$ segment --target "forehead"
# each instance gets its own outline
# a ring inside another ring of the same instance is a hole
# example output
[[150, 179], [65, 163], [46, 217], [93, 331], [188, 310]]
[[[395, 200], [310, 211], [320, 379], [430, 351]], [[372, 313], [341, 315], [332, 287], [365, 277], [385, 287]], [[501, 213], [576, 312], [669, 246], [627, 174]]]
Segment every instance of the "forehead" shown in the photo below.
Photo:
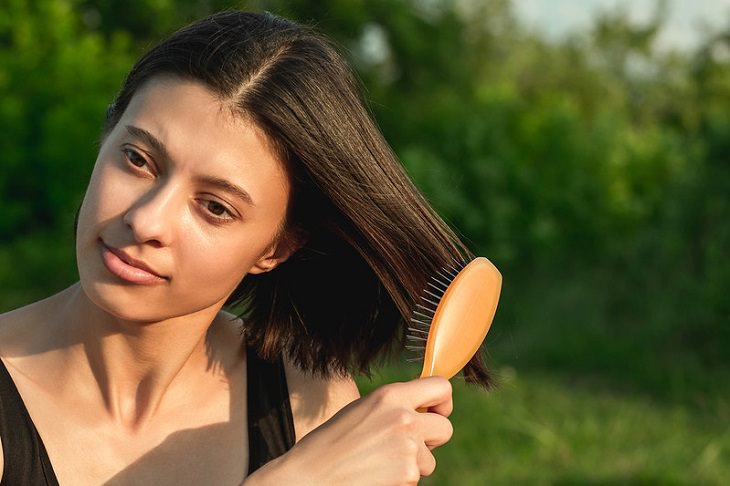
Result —
[[289, 186], [285, 166], [271, 142], [249, 117], [234, 111], [231, 103], [224, 101], [202, 83], [173, 77], [156, 77], [143, 84], [133, 97], [111, 135], [125, 136], [129, 133], [128, 126], [139, 128], [148, 132], [160, 141], [177, 169], [228, 179], [235, 183], [245, 184], [254, 201], [265, 198], [269, 191], [284, 190], [288, 196]]
[[120, 121], [132, 119], [140, 120], [155, 125], [162, 132], [173, 134], [175, 128], [182, 130], [190, 123], [198, 127], [198, 139], [212, 136], [205, 130], [212, 127], [216, 132], [228, 135], [237, 132], [254, 132], [263, 144], [269, 145], [263, 133], [245, 113], [235, 110], [232, 102], [224, 100], [203, 83], [168, 75], [160, 75], [146, 81], [134, 93]]

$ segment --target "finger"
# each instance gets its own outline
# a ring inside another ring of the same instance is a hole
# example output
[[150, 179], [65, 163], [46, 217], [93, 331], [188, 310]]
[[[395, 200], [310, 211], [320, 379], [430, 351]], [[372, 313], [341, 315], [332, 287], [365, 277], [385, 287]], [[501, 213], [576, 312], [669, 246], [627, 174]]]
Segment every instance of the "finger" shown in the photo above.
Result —
[[453, 434], [453, 427], [450, 421], [446, 418], [440, 415], [432, 413], [419, 414], [418, 421], [419, 430], [421, 431], [423, 441], [428, 448], [431, 449], [441, 446], [450, 440]]
[[429, 449], [422, 443], [421, 444], [418, 453], [417, 461], [420, 474], [423, 477], [430, 476], [434, 471], [436, 466], [436, 462], [435, 458]]
[[450, 382], [444, 378], [440, 377], [426, 377], [399, 384], [402, 386], [403, 400], [401, 403], [407, 404], [414, 410], [420, 408], [430, 409], [433, 408], [440, 411], [448, 411], [453, 407], [448, 403], [451, 402], [452, 390]]
[[428, 412], [435, 413], [444, 417], [449, 417], [453, 410], [453, 400], [451, 395], [448, 400], [427, 408], [419, 409], [419, 411], [424, 412]]

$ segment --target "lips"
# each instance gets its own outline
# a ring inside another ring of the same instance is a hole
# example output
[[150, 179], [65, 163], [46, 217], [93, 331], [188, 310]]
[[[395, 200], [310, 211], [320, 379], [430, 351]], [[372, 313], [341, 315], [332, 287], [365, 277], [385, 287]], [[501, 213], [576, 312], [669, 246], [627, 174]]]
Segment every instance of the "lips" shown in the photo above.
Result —
[[102, 240], [101, 247], [102, 261], [110, 272], [119, 278], [127, 282], [137, 284], [148, 285], [160, 283], [167, 281], [168, 279], [158, 273], [151, 267], [144, 262], [134, 258], [119, 249], [106, 245]]

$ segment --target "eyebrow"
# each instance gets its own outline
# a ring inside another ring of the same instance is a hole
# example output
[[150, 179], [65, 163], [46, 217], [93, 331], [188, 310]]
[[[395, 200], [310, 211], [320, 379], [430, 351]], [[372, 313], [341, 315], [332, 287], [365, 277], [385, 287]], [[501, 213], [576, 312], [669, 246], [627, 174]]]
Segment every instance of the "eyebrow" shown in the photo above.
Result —
[[170, 159], [166, 146], [157, 138], [148, 131], [144, 129], [131, 125], [125, 125], [126, 129], [131, 136], [142, 139], [164, 158], [166, 159]]
[[[213, 176], [202, 175], [195, 178], [200, 183], [216, 187], [240, 199], [251, 206], [256, 206], [252, 198], [249, 193], [237, 185], [225, 179]], [[143, 140], [155, 150], [162, 157], [169, 160], [171, 159], [165, 145], [157, 138], [147, 130], [131, 125], [125, 126], [131, 136], [139, 138]]]
[[212, 176], [197, 176], [196, 180], [204, 184], [214, 186], [239, 198], [251, 206], [255, 206], [255, 204], [249, 193], [242, 188], [224, 179]]

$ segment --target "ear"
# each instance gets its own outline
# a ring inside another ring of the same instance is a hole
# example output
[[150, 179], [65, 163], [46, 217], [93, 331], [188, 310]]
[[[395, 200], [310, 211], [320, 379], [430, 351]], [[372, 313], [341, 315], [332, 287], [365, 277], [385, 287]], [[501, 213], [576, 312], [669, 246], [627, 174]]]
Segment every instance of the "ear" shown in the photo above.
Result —
[[249, 271], [249, 274], [260, 274], [268, 272], [272, 270], [285, 261], [298, 250], [299, 250], [306, 240], [305, 234], [298, 230], [289, 230], [272, 244], [262, 256], [253, 266]]

